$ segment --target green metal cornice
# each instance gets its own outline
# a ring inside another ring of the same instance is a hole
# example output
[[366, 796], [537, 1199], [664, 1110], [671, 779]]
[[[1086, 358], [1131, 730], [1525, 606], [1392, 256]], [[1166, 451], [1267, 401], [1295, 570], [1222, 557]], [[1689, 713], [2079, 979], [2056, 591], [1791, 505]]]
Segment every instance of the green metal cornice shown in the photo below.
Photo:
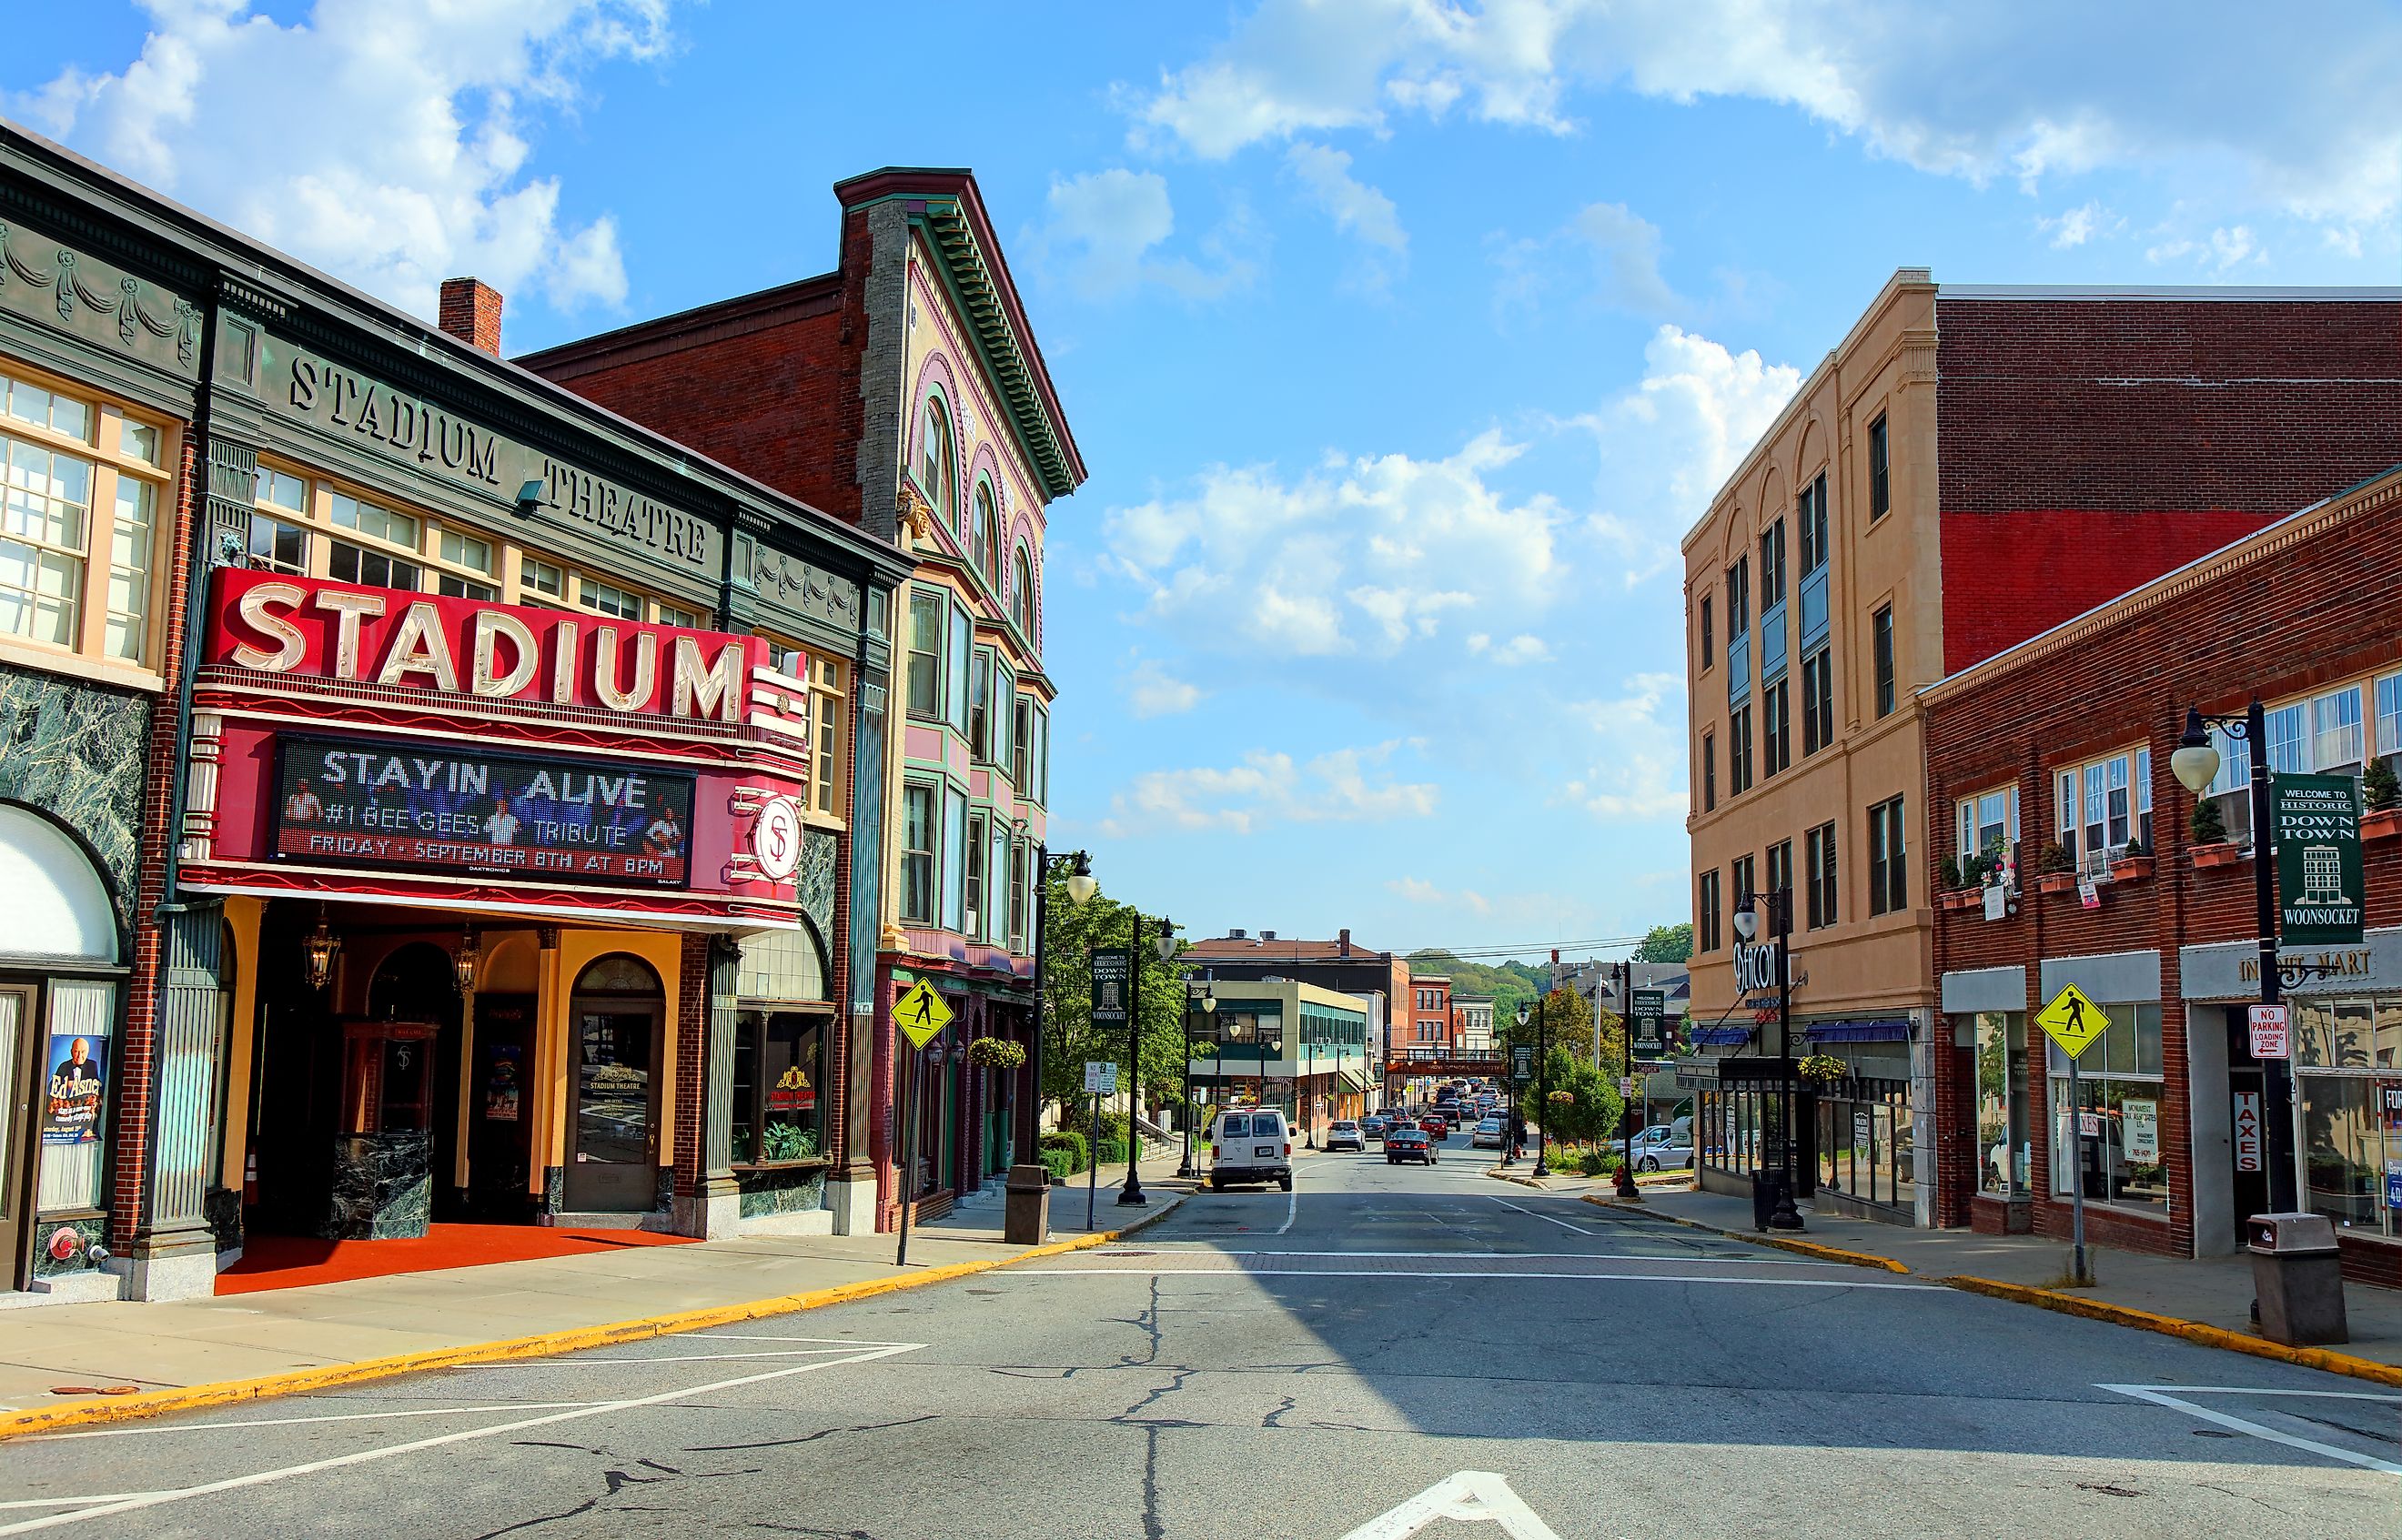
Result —
[[977, 240], [968, 213], [959, 198], [927, 199], [922, 217], [933, 249], [943, 257], [951, 282], [973, 326], [993, 378], [1008, 402], [1014, 420], [1051, 499], [1072, 494], [1078, 483], [1060, 430], [1042, 399], [999, 282]]

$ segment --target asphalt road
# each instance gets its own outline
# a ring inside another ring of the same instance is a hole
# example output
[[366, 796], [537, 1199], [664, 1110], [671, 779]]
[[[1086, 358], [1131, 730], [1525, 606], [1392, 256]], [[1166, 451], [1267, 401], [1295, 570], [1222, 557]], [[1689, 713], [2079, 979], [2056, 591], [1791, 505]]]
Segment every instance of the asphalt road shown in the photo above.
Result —
[[789, 1534], [890, 1540], [1089, 1536], [1213, 1540], [1740, 1535], [2392, 1536], [2402, 1530], [2402, 1393], [1845, 1267], [1821, 1264], [1495, 1182], [1457, 1139], [1436, 1168], [1387, 1167], [1376, 1154], [1305, 1160], [1296, 1192], [1203, 1194], [1128, 1243], [830, 1310], [546, 1360], [450, 1370], [321, 1395], [0, 1445], [0, 1536], [68, 1526], [117, 1536]]

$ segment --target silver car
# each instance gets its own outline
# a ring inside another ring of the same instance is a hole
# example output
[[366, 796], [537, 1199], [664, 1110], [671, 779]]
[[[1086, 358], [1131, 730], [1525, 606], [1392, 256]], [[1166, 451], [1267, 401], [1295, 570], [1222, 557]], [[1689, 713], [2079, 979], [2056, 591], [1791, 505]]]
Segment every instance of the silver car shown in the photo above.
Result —
[[1330, 1124], [1326, 1134], [1324, 1148], [1330, 1152], [1346, 1149], [1364, 1152], [1366, 1146], [1366, 1138], [1359, 1122], [1352, 1121], [1338, 1121]]
[[1635, 1136], [1632, 1147], [1633, 1163], [1638, 1172], [1688, 1169], [1694, 1163], [1690, 1133], [1682, 1134], [1667, 1125], [1650, 1125]]
[[1470, 1139], [1471, 1148], [1504, 1148], [1505, 1136], [1502, 1121], [1497, 1117], [1485, 1117], [1473, 1127]]

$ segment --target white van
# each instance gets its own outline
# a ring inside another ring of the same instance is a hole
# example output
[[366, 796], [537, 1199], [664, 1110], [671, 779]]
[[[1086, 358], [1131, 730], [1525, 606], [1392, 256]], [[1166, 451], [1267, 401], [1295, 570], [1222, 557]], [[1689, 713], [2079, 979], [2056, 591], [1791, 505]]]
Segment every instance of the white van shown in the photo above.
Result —
[[1293, 1185], [1291, 1132], [1279, 1108], [1229, 1108], [1219, 1114], [1208, 1131], [1209, 1187], [1216, 1191], [1236, 1184], [1274, 1184], [1290, 1192]]

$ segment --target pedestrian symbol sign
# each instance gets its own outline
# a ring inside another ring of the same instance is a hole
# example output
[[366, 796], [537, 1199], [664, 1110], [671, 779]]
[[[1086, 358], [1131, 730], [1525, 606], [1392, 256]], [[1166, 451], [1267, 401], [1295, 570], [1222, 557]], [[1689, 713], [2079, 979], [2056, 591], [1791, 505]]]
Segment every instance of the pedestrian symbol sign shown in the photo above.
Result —
[[2105, 1032], [2109, 1024], [2105, 1012], [2073, 984], [2066, 985], [2036, 1016], [2036, 1023], [2071, 1060], [2076, 1059]]
[[905, 995], [895, 1008], [894, 1021], [915, 1048], [922, 1050], [949, 1024], [955, 1014], [927, 982], [921, 980]]

